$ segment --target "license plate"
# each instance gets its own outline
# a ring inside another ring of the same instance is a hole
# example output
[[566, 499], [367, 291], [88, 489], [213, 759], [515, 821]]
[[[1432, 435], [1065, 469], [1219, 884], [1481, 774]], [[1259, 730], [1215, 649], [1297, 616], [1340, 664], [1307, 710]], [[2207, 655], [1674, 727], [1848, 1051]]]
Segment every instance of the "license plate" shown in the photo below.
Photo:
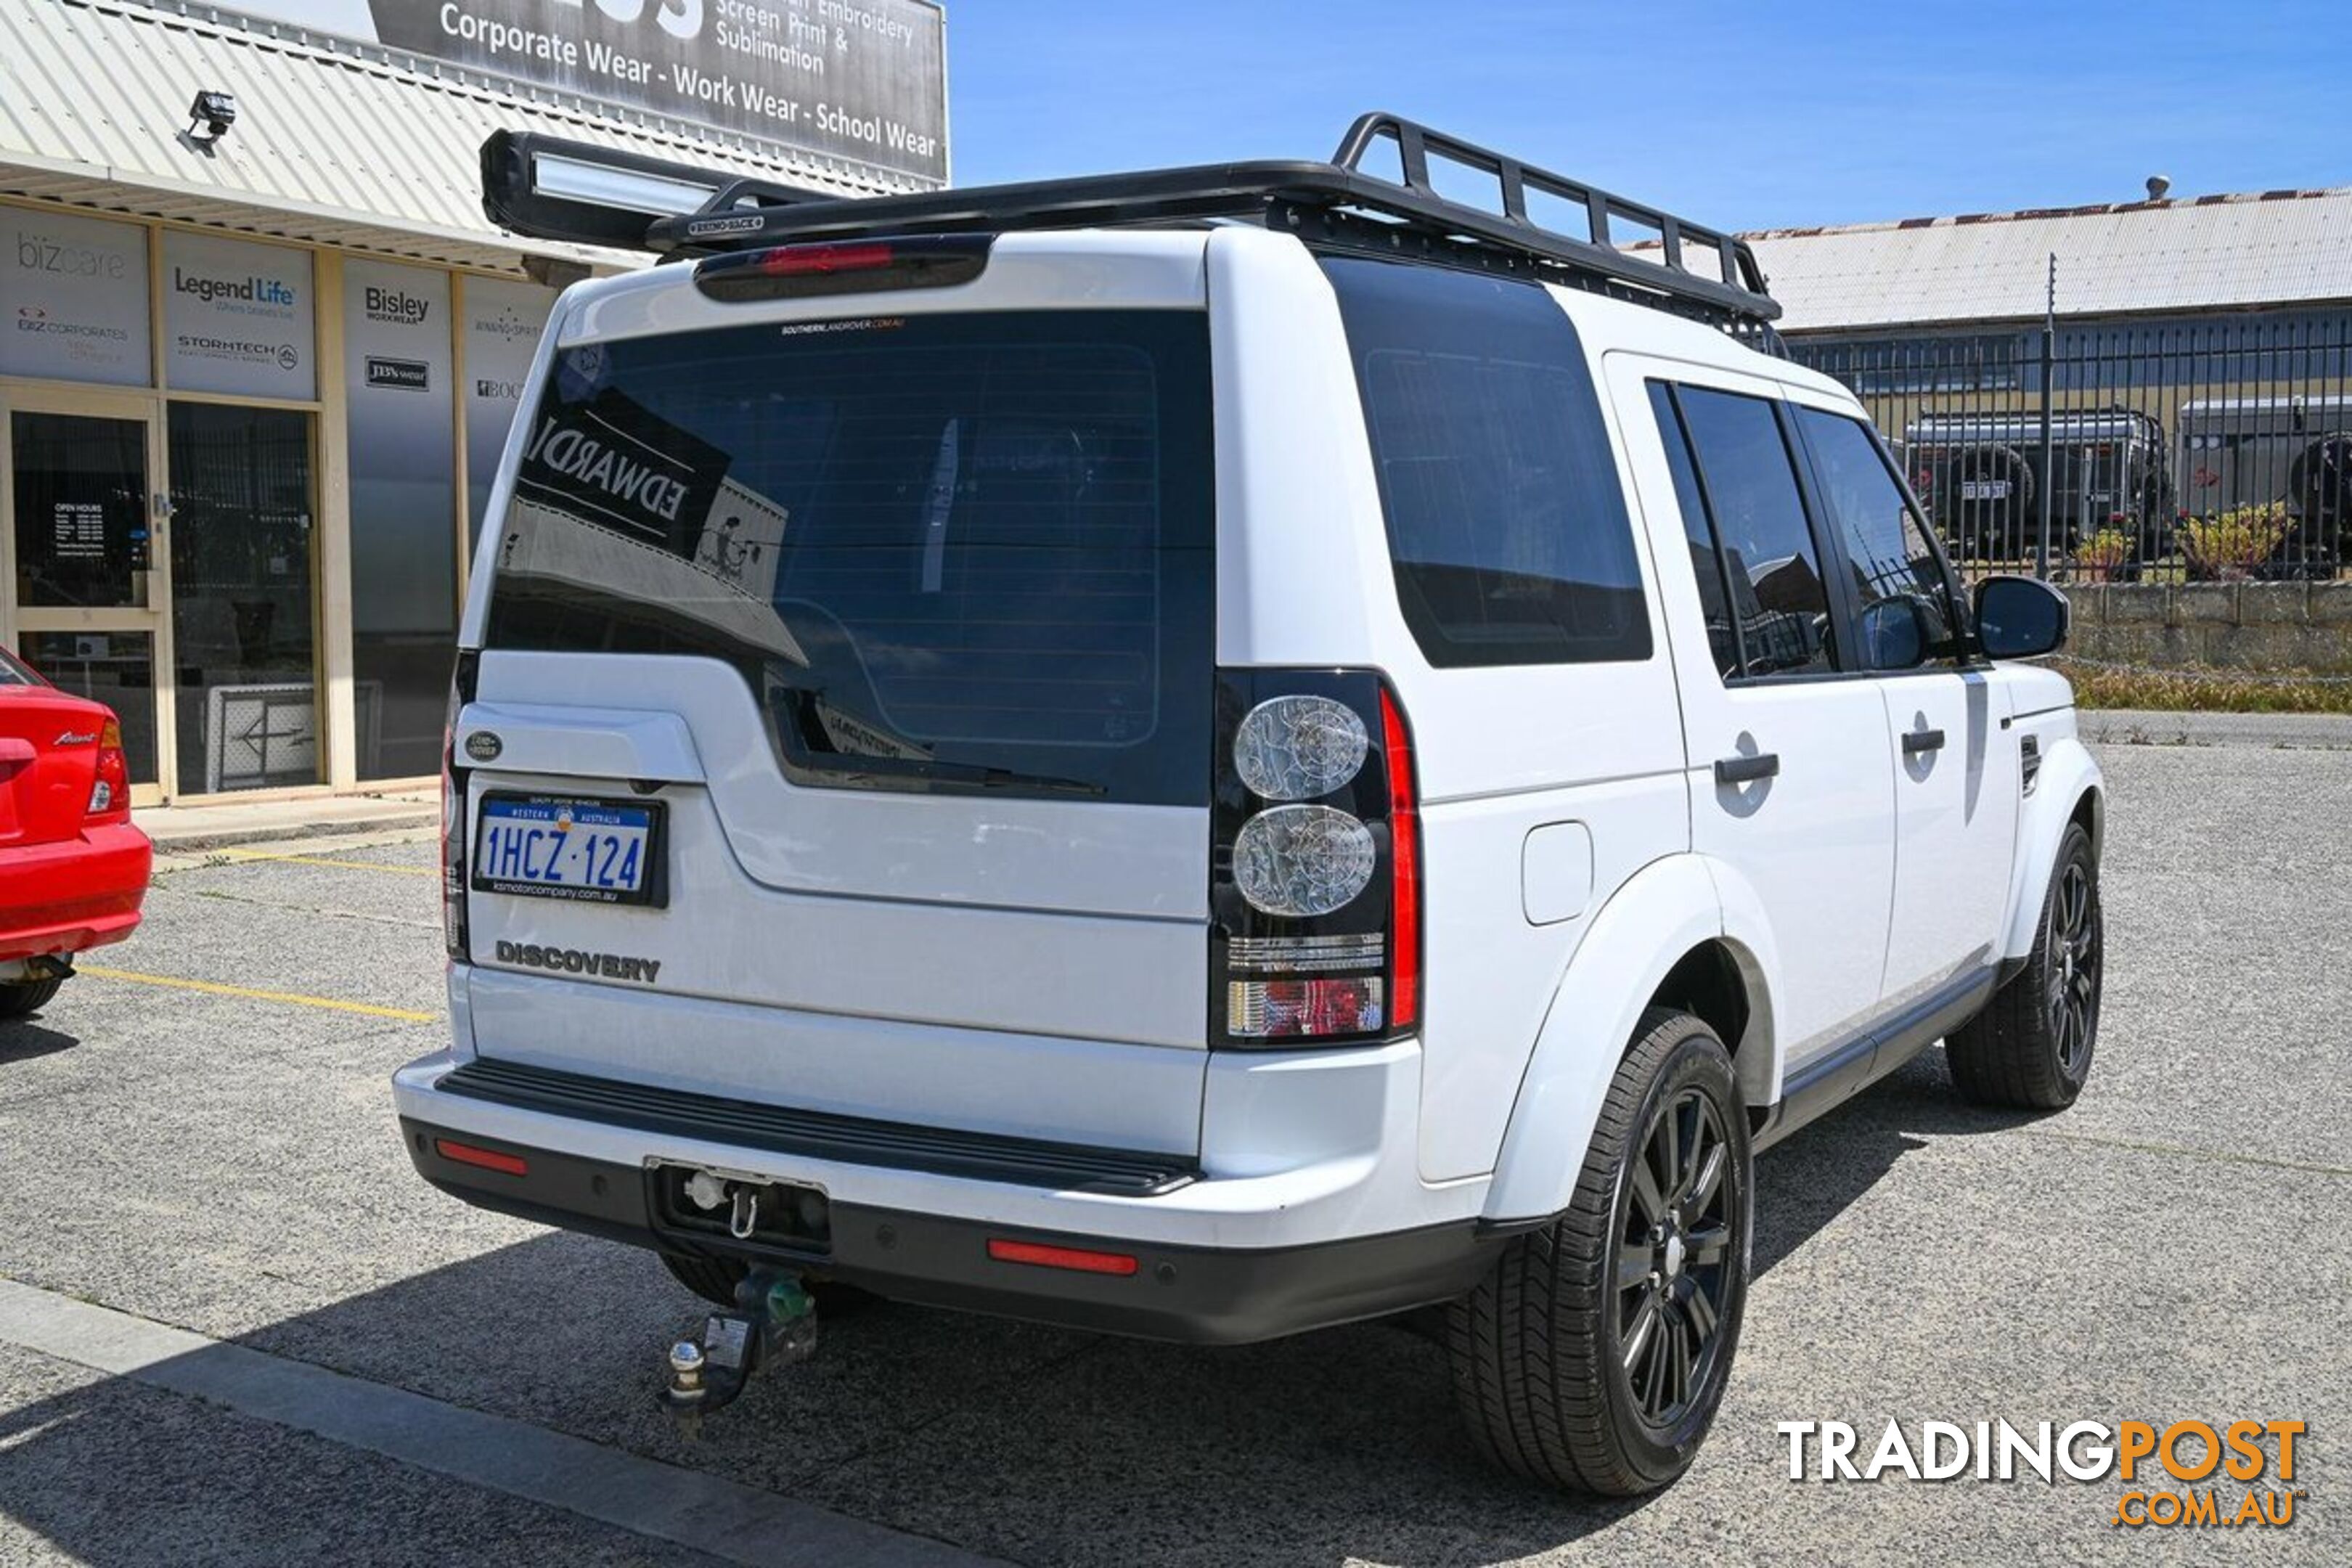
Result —
[[1964, 480], [1960, 488], [1962, 500], [2006, 500], [2011, 493], [2011, 482], [2006, 479], [1997, 480]]
[[659, 904], [666, 902], [661, 852], [662, 805], [658, 803], [635, 804], [588, 799], [493, 795], [482, 800], [471, 885], [479, 891], [614, 903]]

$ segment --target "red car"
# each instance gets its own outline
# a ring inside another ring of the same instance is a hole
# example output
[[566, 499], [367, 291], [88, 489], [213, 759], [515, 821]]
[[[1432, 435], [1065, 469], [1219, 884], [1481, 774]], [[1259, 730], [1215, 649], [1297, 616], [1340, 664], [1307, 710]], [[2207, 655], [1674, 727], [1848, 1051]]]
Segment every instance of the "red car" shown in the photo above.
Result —
[[151, 842], [131, 821], [127, 763], [117, 717], [104, 705], [58, 690], [7, 652], [0, 648], [0, 1019], [20, 1017], [47, 1004], [71, 972], [71, 954], [126, 938], [138, 923], [152, 858]]

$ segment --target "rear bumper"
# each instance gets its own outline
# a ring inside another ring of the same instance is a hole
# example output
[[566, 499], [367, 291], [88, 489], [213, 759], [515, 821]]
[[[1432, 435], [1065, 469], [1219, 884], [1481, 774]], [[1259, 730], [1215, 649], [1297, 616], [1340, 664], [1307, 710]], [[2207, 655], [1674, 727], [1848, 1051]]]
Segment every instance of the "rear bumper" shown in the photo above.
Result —
[[[1410, 1309], [1460, 1295], [1491, 1267], [1502, 1243], [1466, 1221], [1292, 1247], [1238, 1248], [1150, 1243], [869, 1205], [835, 1198], [830, 1205], [829, 1238], [824, 1247], [761, 1248], [755, 1258], [868, 1289], [889, 1299], [1181, 1343], [1244, 1343]], [[503, 1142], [403, 1117], [404, 1142], [419, 1173], [442, 1191], [484, 1208], [642, 1247], [709, 1256], [730, 1254], [701, 1236], [668, 1232], [659, 1217], [649, 1170]], [[1115, 1252], [1136, 1258], [1133, 1273], [1115, 1276], [997, 1260], [988, 1253], [992, 1238]], [[438, 1150], [444, 1137], [519, 1159], [524, 1169], [512, 1174], [447, 1159]]]
[[0, 962], [80, 951], [125, 939], [137, 925], [152, 865], [152, 846], [143, 832], [125, 823], [87, 828], [75, 838], [57, 843], [0, 849]]
[[[1223, 1057], [1209, 1068], [1197, 1148], [1181, 1155], [1107, 1150], [802, 1111], [530, 1067], [509, 1058], [437, 1053], [394, 1074], [394, 1097], [411, 1158], [428, 1182], [478, 1205], [667, 1251], [770, 1258], [903, 1300], [1146, 1337], [1199, 1342], [1243, 1342], [1399, 1310], [1459, 1295], [1494, 1261], [1496, 1243], [1478, 1231], [1486, 1179], [1425, 1184], [1416, 1173], [1421, 1047], [1412, 1041], [1355, 1050]], [[699, 1169], [822, 1192], [831, 1218], [823, 1244], [746, 1245], [665, 1218], [655, 1167]], [[1134, 1257], [1133, 1274], [1104, 1277], [990, 1258], [990, 1239], [1041, 1243]], [[441, 1137], [523, 1159], [520, 1174], [448, 1161], [435, 1147]]]

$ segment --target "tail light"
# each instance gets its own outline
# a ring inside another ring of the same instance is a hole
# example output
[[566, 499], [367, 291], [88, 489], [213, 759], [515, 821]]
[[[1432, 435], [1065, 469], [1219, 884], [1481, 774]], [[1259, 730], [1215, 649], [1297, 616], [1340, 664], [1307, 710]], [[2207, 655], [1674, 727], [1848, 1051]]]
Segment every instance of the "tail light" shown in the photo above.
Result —
[[86, 808], [87, 817], [108, 820], [127, 819], [130, 808], [127, 759], [119, 721], [110, 716], [101, 725], [96, 763], [96, 775]]
[[1360, 671], [1228, 670], [1221, 673], [1212, 875], [1213, 1039], [1226, 1047], [1264, 1048], [1374, 1041], [1409, 1031], [1418, 1024], [1421, 996], [1421, 858], [1416, 790], [1403, 710], [1378, 675]]
[[442, 780], [441, 845], [445, 938], [448, 958], [458, 963], [470, 961], [467, 918], [467, 770], [461, 766], [456, 746], [459, 713], [475, 696], [478, 654], [471, 649], [459, 650], [451, 680], [445, 721]]

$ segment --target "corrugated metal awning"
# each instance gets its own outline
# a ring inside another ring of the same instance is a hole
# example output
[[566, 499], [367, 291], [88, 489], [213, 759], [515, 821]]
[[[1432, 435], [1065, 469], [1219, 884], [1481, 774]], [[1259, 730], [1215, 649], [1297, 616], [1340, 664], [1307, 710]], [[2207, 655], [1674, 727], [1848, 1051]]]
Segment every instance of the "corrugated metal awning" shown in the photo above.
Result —
[[[512, 238], [491, 225], [480, 211], [478, 147], [494, 129], [533, 130], [848, 195], [920, 187], [856, 163], [815, 155], [794, 159], [716, 132], [690, 139], [667, 121], [490, 79], [382, 50], [184, 5], [169, 7], [130, 0], [0, 0], [0, 192], [509, 272], [530, 253], [629, 267], [647, 258]], [[239, 115], [228, 135], [209, 144], [186, 138], [186, 108], [199, 89], [234, 93]]]
[[2141, 202], [2055, 211], [1970, 216], [1813, 229], [1780, 229], [1748, 235], [1785, 312], [1781, 329], [1798, 331], [2039, 319], [2043, 310], [2049, 258], [2057, 258], [2057, 309], [2063, 316], [2103, 316], [2352, 300], [2352, 187]]

